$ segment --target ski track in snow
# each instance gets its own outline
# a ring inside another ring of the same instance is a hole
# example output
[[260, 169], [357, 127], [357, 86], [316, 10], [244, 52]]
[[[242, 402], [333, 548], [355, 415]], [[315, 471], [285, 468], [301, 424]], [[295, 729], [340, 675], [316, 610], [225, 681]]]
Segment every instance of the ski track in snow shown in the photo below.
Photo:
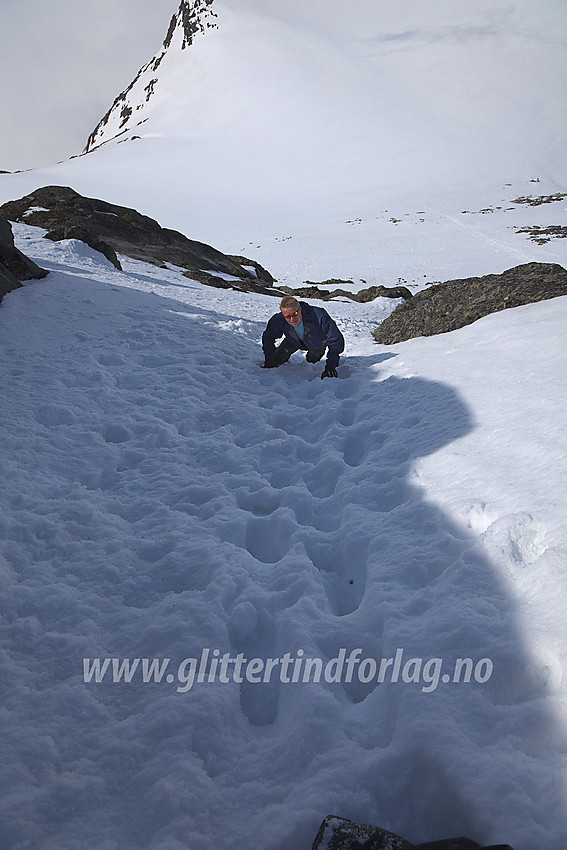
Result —
[[[222, 296], [169, 275], [169, 288], [181, 301], [127, 287], [156, 286], [162, 272], [132, 262], [123, 276], [89, 249], [69, 243], [42, 246], [45, 264], [59, 265], [45, 283], [28, 285], [4, 301], [2, 346], [5, 435], [1, 468], [5, 494], [0, 518], [7, 605], [2, 634], [8, 685], [4, 711], [12, 729], [3, 768], [8, 790], [3, 804], [5, 847], [65, 848], [80, 846], [182, 848], [210, 850], [250, 839], [268, 850], [307, 848], [322, 817], [331, 812], [380, 824], [416, 840], [468, 831], [480, 840], [510, 840], [515, 847], [554, 846], [547, 830], [561, 793], [550, 769], [567, 744], [543, 700], [546, 672], [523, 645], [510, 596], [474, 536], [426, 499], [413, 474], [414, 463], [471, 432], [471, 417], [455, 390], [436, 381], [382, 374], [392, 354], [369, 343], [363, 355], [355, 321], [338, 380], [320, 380], [321, 364], [312, 366], [297, 356], [278, 370], [261, 371], [259, 338], [270, 309], [263, 299], [239, 302], [248, 318], [221, 316], [201, 305]], [[402, 647], [409, 657], [497, 657], [498, 675], [484, 686], [448, 686], [423, 694], [419, 684], [238, 682], [195, 685], [189, 693], [177, 693], [173, 683], [83, 683], [83, 657], [170, 658], [175, 665], [205, 648], [265, 658], [303, 649], [306, 656], [332, 659], [343, 646], [380, 660]], [[515, 559], [533, 562], [533, 538], [517, 531]], [[483, 522], [478, 502], [462, 508], [472, 529]], [[526, 814], [515, 835], [506, 815], [512, 805]]]

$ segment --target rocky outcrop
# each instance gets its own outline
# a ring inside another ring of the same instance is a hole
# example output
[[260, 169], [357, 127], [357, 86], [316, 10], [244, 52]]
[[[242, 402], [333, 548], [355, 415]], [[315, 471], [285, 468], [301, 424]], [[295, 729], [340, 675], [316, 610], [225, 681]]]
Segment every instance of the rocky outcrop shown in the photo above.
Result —
[[14, 240], [10, 223], [4, 217], [0, 217], [0, 299], [9, 292], [21, 286], [20, 280], [41, 279], [49, 273], [38, 266], [15, 247]]
[[460, 837], [423, 843], [415, 845], [392, 833], [377, 827], [369, 825], [362, 825], [340, 817], [329, 816], [323, 821], [312, 846], [312, 850], [408, 850], [514, 850], [508, 845], [501, 844], [483, 847], [471, 839]]
[[534, 225], [521, 228], [515, 228], [516, 233], [527, 233], [529, 239], [537, 244], [544, 245], [552, 239], [567, 238], [567, 226], [561, 225], [548, 225], [546, 226]]
[[276, 281], [271, 274], [258, 263], [243, 256], [237, 255], [227, 255], [229, 259], [237, 263], [245, 268], [253, 269], [258, 279], [270, 286]]
[[322, 823], [312, 846], [312, 850], [359, 850], [363, 848], [371, 850], [413, 850], [413, 845], [392, 833], [370, 825], [362, 825], [340, 817], [328, 816]]
[[275, 294], [269, 287], [275, 282], [270, 273], [254, 261], [241, 257], [230, 257], [206, 244], [189, 239], [179, 232], [161, 227], [156, 221], [134, 210], [97, 199], [87, 198], [68, 187], [48, 186], [18, 200], [11, 201], [0, 207], [0, 214], [13, 220], [47, 229], [46, 237], [55, 241], [66, 239], [79, 239], [103, 254], [120, 270], [119, 254], [163, 267], [168, 263], [184, 269], [187, 276], [212, 286], [266, 294]]
[[169, 49], [176, 27], [181, 26], [183, 30], [183, 39], [181, 43], [181, 50], [192, 44], [196, 34], [200, 32], [204, 32], [206, 28], [214, 27], [216, 25], [210, 21], [210, 17], [216, 17], [216, 13], [212, 11], [213, 0], [181, 0], [180, 6], [176, 14], [172, 17], [168, 31], [163, 46], [165, 50]]
[[379, 343], [390, 345], [416, 337], [440, 334], [465, 326], [490, 313], [567, 294], [567, 271], [560, 265], [533, 262], [515, 267], [497, 275], [455, 280], [434, 285], [414, 295], [412, 299], [398, 306], [372, 334]]
[[314, 298], [325, 301], [329, 301], [335, 298], [345, 298], [362, 303], [369, 302], [379, 297], [400, 298], [408, 299], [412, 298], [412, 293], [404, 286], [387, 287], [383, 286], [373, 286], [360, 290], [356, 293], [340, 288], [329, 290], [320, 289], [321, 286], [337, 286], [352, 285], [354, 281], [335, 279], [331, 279], [320, 283], [314, 283], [310, 281], [306, 281], [303, 287], [292, 289], [288, 287], [280, 286], [282, 290], [298, 298]]

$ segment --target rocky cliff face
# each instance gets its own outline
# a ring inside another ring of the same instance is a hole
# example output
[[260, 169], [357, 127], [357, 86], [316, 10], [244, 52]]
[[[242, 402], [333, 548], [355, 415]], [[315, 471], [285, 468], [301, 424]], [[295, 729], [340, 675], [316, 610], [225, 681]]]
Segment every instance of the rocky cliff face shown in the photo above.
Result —
[[118, 95], [111, 107], [88, 138], [84, 153], [89, 152], [113, 138], [126, 134], [145, 122], [141, 114], [145, 105], [154, 96], [159, 85], [159, 78], [156, 73], [167, 51], [171, 49], [179, 49], [183, 50], [191, 45], [196, 35], [216, 26], [214, 20], [216, 16], [212, 9], [213, 0], [181, 0], [179, 8], [172, 18], [161, 49], [139, 72], [127, 89]]
[[38, 266], [15, 247], [11, 226], [7, 219], [0, 215], [0, 301], [4, 295], [21, 286], [20, 281], [34, 279], [41, 279], [49, 273]]

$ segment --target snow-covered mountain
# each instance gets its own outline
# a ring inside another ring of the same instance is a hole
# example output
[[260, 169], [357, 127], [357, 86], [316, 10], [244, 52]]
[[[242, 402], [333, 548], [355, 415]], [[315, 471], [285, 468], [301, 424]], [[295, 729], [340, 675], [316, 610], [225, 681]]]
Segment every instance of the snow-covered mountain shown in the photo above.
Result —
[[[260, 336], [279, 299], [205, 287], [180, 273], [121, 257], [122, 271], [79, 241], [45, 241], [42, 229], [15, 224], [16, 245], [50, 274], [8, 295], [0, 306], [2, 424], [0, 546], [3, 753], [0, 843], [7, 850], [226, 850], [241, 845], [273, 850], [308, 850], [323, 816], [334, 814], [384, 826], [415, 842], [464, 834], [484, 844], [509, 842], [515, 850], [557, 850], [567, 844], [564, 797], [567, 714], [565, 605], [567, 548], [565, 344], [566, 297], [503, 311], [455, 332], [387, 347], [374, 344], [369, 333], [393, 308], [389, 301], [326, 304], [347, 338], [336, 381], [297, 355], [282, 369], [261, 371]], [[53, 167], [0, 177], [1, 202], [48, 184], [68, 185], [85, 195], [132, 207], [223, 251], [255, 258], [288, 285], [337, 276], [421, 288], [429, 281], [493, 272], [530, 260], [567, 263], [561, 229], [533, 241], [525, 228], [565, 226], [565, 3], [548, 0], [350, 0], [216, 0], [179, 6], [163, 45], [91, 136], [88, 153]]]
[[[86, 195], [134, 207], [193, 238], [232, 253], [254, 250], [259, 261], [286, 284], [337, 277], [396, 284], [398, 277], [414, 283], [495, 272], [531, 259], [565, 262], [564, 244], [556, 240], [540, 251], [515, 229], [526, 217], [514, 200], [534, 194], [550, 197], [567, 185], [565, 147], [567, 116], [565, 111], [567, 7], [552, 0], [502, 0], [356, 1], [347, 5], [337, 0], [232, 0], [194, 3], [183, 2], [174, 16], [161, 51], [150, 61], [88, 140], [89, 154], [52, 169], [3, 178], [0, 187], [2, 201], [42, 184], [65, 183]], [[545, 205], [531, 209], [530, 224], [558, 224], [556, 207]], [[463, 264], [443, 250], [431, 255], [431, 244], [462, 245]]]
[[[205, 138], [210, 143], [210, 163], [223, 150], [216, 164], [229, 179], [234, 167], [245, 171], [253, 193], [266, 189], [287, 187], [290, 195], [327, 195], [326, 186], [336, 197], [338, 183], [354, 193], [364, 189], [382, 193], [403, 176], [414, 178], [420, 187], [434, 187], [442, 179], [468, 181], [536, 176], [556, 181], [565, 179], [564, 143], [567, 120], [561, 106], [565, 83], [565, 34], [557, 4], [475, 2], [456, 4], [448, 0], [391, 4], [362, 0], [347, 5], [337, 0], [287, 0], [182, 1], [159, 54], [148, 63], [88, 139], [87, 151], [114, 139], [157, 135], [185, 140], [189, 150], [198, 147], [201, 170]], [[193, 38], [207, 29], [206, 38]]]
[[134, 126], [139, 126], [146, 122], [147, 117], [141, 117], [137, 114], [154, 95], [156, 85], [160, 84], [161, 73], [158, 69], [170, 48], [183, 50], [192, 44], [196, 34], [214, 26], [210, 19], [217, 16], [211, 10], [213, 0], [182, 0], [179, 10], [172, 18], [161, 51], [142, 68], [127, 89], [118, 96], [108, 113], [104, 116], [88, 139], [85, 151], [87, 152], [104, 143], [107, 138], [116, 138], [125, 134]]

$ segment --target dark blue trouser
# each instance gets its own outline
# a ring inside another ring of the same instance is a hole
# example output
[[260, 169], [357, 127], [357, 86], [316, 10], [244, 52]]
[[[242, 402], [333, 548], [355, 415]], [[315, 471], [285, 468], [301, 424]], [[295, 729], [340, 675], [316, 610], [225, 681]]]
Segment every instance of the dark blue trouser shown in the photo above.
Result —
[[[300, 349], [300, 346], [295, 344], [286, 337], [276, 348], [275, 355], [271, 362], [275, 365], [279, 366], [288, 361], [292, 353]], [[325, 353], [325, 350], [320, 351], [316, 350], [307, 350], [306, 358], [307, 362], [314, 363], [319, 361]]]

